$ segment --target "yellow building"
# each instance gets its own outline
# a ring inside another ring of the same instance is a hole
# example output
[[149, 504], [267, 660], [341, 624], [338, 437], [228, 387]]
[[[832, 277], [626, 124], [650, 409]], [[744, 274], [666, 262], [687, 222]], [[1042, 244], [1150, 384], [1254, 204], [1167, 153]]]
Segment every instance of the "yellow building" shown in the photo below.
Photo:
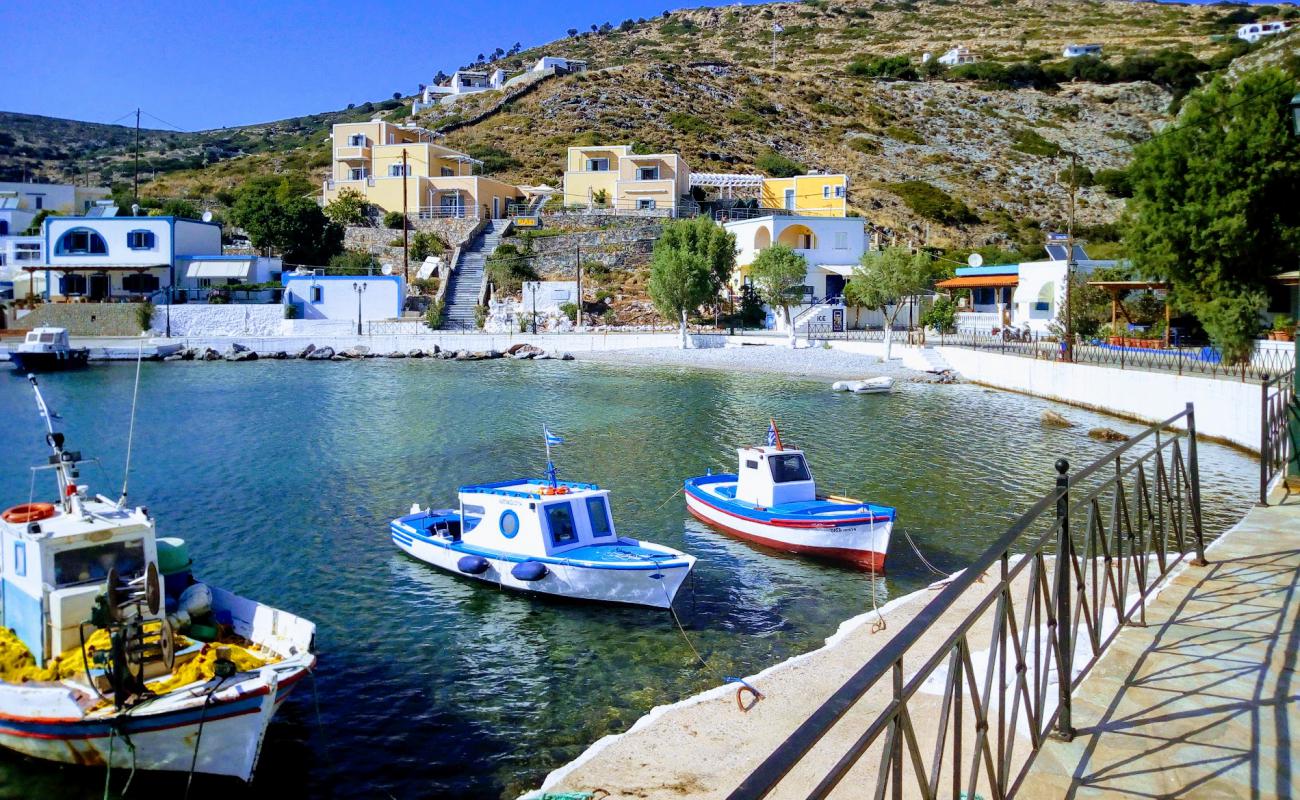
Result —
[[569, 147], [563, 186], [564, 205], [591, 208], [606, 208], [622, 211], [656, 212], [675, 216], [683, 199], [690, 192], [690, 168], [677, 154], [634, 154], [630, 145], [604, 146]]
[[807, 174], [788, 178], [765, 178], [760, 189], [760, 206], [769, 209], [783, 209], [799, 215], [837, 217], [844, 217], [847, 213], [848, 176], [843, 174]]
[[523, 195], [516, 186], [473, 173], [480, 162], [465, 154], [434, 143], [430, 132], [425, 129], [379, 121], [333, 125], [332, 175], [325, 181], [323, 199], [327, 204], [347, 188], [362, 194], [368, 202], [386, 211], [402, 211], [404, 204], [413, 218], [464, 217], [505, 217], [509, 204], [523, 201]]

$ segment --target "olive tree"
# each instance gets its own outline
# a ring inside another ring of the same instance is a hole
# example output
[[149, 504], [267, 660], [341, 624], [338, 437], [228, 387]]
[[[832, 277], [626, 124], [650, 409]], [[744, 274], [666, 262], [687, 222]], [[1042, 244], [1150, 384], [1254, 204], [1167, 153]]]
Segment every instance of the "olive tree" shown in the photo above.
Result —
[[749, 270], [750, 277], [763, 301], [771, 307], [780, 309], [787, 328], [790, 347], [795, 347], [796, 335], [790, 309], [799, 303], [802, 296], [801, 289], [804, 284], [808, 267], [806, 259], [787, 245], [775, 244], [759, 252]]
[[884, 358], [887, 362], [891, 358], [892, 330], [903, 307], [903, 300], [927, 292], [932, 288], [936, 275], [934, 260], [925, 252], [912, 253], [908, 248], [896, 247], [864, 255], [845, 287], [844, 296], [846, 303], [852, 306], [880, 310], [884, 320]]
[[735, 236], [703, 217], [693, 219], [673, 221], [666, 224], [660, 237], [655, 243], [651, 264], [651, 274], [648, 289], [657, 310], [665, 317], [679, 321], [683, 349], [687, 347], [686, 319], [689, 312], [716, 299], [730, 277], [735, 261]]

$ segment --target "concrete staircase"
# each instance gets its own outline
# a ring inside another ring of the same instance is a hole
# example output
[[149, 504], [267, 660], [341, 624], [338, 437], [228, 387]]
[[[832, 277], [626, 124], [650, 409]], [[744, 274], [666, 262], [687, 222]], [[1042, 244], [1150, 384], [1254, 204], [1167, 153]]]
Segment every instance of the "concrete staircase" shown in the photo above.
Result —
[[937, 350], [933, 347], [928, 346], [919, 349], [919, 354], [924, 362], [929, 365], [927, 371], [938, 373], [951, 370], [951, 367]]
[[462, 249], [459, 261], [450, 277], [442, 320], [442, 330], [450, 330], [472, 328], [476, 327], [475, 311], [483, 284], [486, 261], [499, 243], [507, 223], [501, 220], [489, 220], [485, 228], [468, 247]]

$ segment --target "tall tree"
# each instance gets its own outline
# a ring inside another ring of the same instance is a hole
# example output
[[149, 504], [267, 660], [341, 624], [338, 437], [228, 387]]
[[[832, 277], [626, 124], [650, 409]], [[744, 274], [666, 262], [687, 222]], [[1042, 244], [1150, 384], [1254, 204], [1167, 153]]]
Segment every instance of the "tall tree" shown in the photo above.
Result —
[[798, 290], [804, 285], [808, 267], [806, 259], [787, 245], [775, 244], [760, 251], [749, 269], [749, 276], [764, 302], [771, 307], [780, 309], [785, 321], [790, 347], [795, 347], [796, 335], [790, 308], [800, 302], [802, 295]]
[[1224, 357], [1235, 364], [1249, 357], [1267, 303], [1266, 286], [1270, 277], [1293, 267], [1300, 258], [1300, 139], [1291, 131], [1288, 104], [1297, 89], [1295, 80], [1275, 68], [1245, 74], [1235, 86], [1222, 78], [1189, 95], [1174, 128], [1140, 145], [1129, 173], [1133, 195], [1126, 214], [1125, 240], [1136, 270], [1146, 277], [1170, 281], [1172, 302], [1196, 316]]
[[298, 194], [299, 185], [286, 178], [278, 182], [263, 180], [251, 180], [242, 187], [231, 210], [231, 221], [246, 231], [254, 247], [265, 250], [277, 250], [290, 263], [313, 265], [326, 265], [330, 258], [342, 251], [343, 232], [342, 227], [330, 221], [315, 200]]
[[652, 259], [649, 292], [657, 310], [665, 317], [679, 321], [682, 348], [687, 348], [686, 318], [688, 313], [717, 298], [719, 292], [729, 279], [735, 260], [735, 236], [713, 224], [706, 218], [671, 221], [665, 225], [661, 236], [655, 243]]
[[893, 328], [902, 309], [904, 300], [929, 291], [933, 286], [937, 270], [933, 259], [923, 251], [913, 254], [908, 248], [896, 247], [864, 255], [845, 288], [844, 294], [845, 302], [851, 306], [879, 310], [884, 318], [884, 358], [887, 362], [891, 356]]

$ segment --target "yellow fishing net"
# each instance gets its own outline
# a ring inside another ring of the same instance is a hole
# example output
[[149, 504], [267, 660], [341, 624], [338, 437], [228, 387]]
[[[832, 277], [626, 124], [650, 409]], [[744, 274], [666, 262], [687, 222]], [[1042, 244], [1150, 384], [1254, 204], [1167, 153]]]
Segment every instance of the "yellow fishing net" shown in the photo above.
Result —
[[[79, 647], [71, 648], [48, 662], [45, 667], [39, 667], [30, 651], [11, 629], [0, 627], [0, 681], [15, 683], [34, 681], [56, 681], [74, 677], [86, 672], [86, 655], [106, 650], [111, 646], [108, 630], [98, 629], [86, 639], [84, 654]], [[205, 644], [197, 655], [180, 664], [170, 673], [146, 684], [150, 690], [160, 695], [184, 685], [214, 678], [218, 644]], [[238, 644], [223, 642], [220, 646], [229, 648], [230, 658], [241, 672], [254, 670], [277, 659], [264, 657]], [[157, 634], [162, 623], [154, 622], [145, 625], [146, 634]], [[193, 644], [189, 639], [177, 636], [176, 648], [180, 650]]]

